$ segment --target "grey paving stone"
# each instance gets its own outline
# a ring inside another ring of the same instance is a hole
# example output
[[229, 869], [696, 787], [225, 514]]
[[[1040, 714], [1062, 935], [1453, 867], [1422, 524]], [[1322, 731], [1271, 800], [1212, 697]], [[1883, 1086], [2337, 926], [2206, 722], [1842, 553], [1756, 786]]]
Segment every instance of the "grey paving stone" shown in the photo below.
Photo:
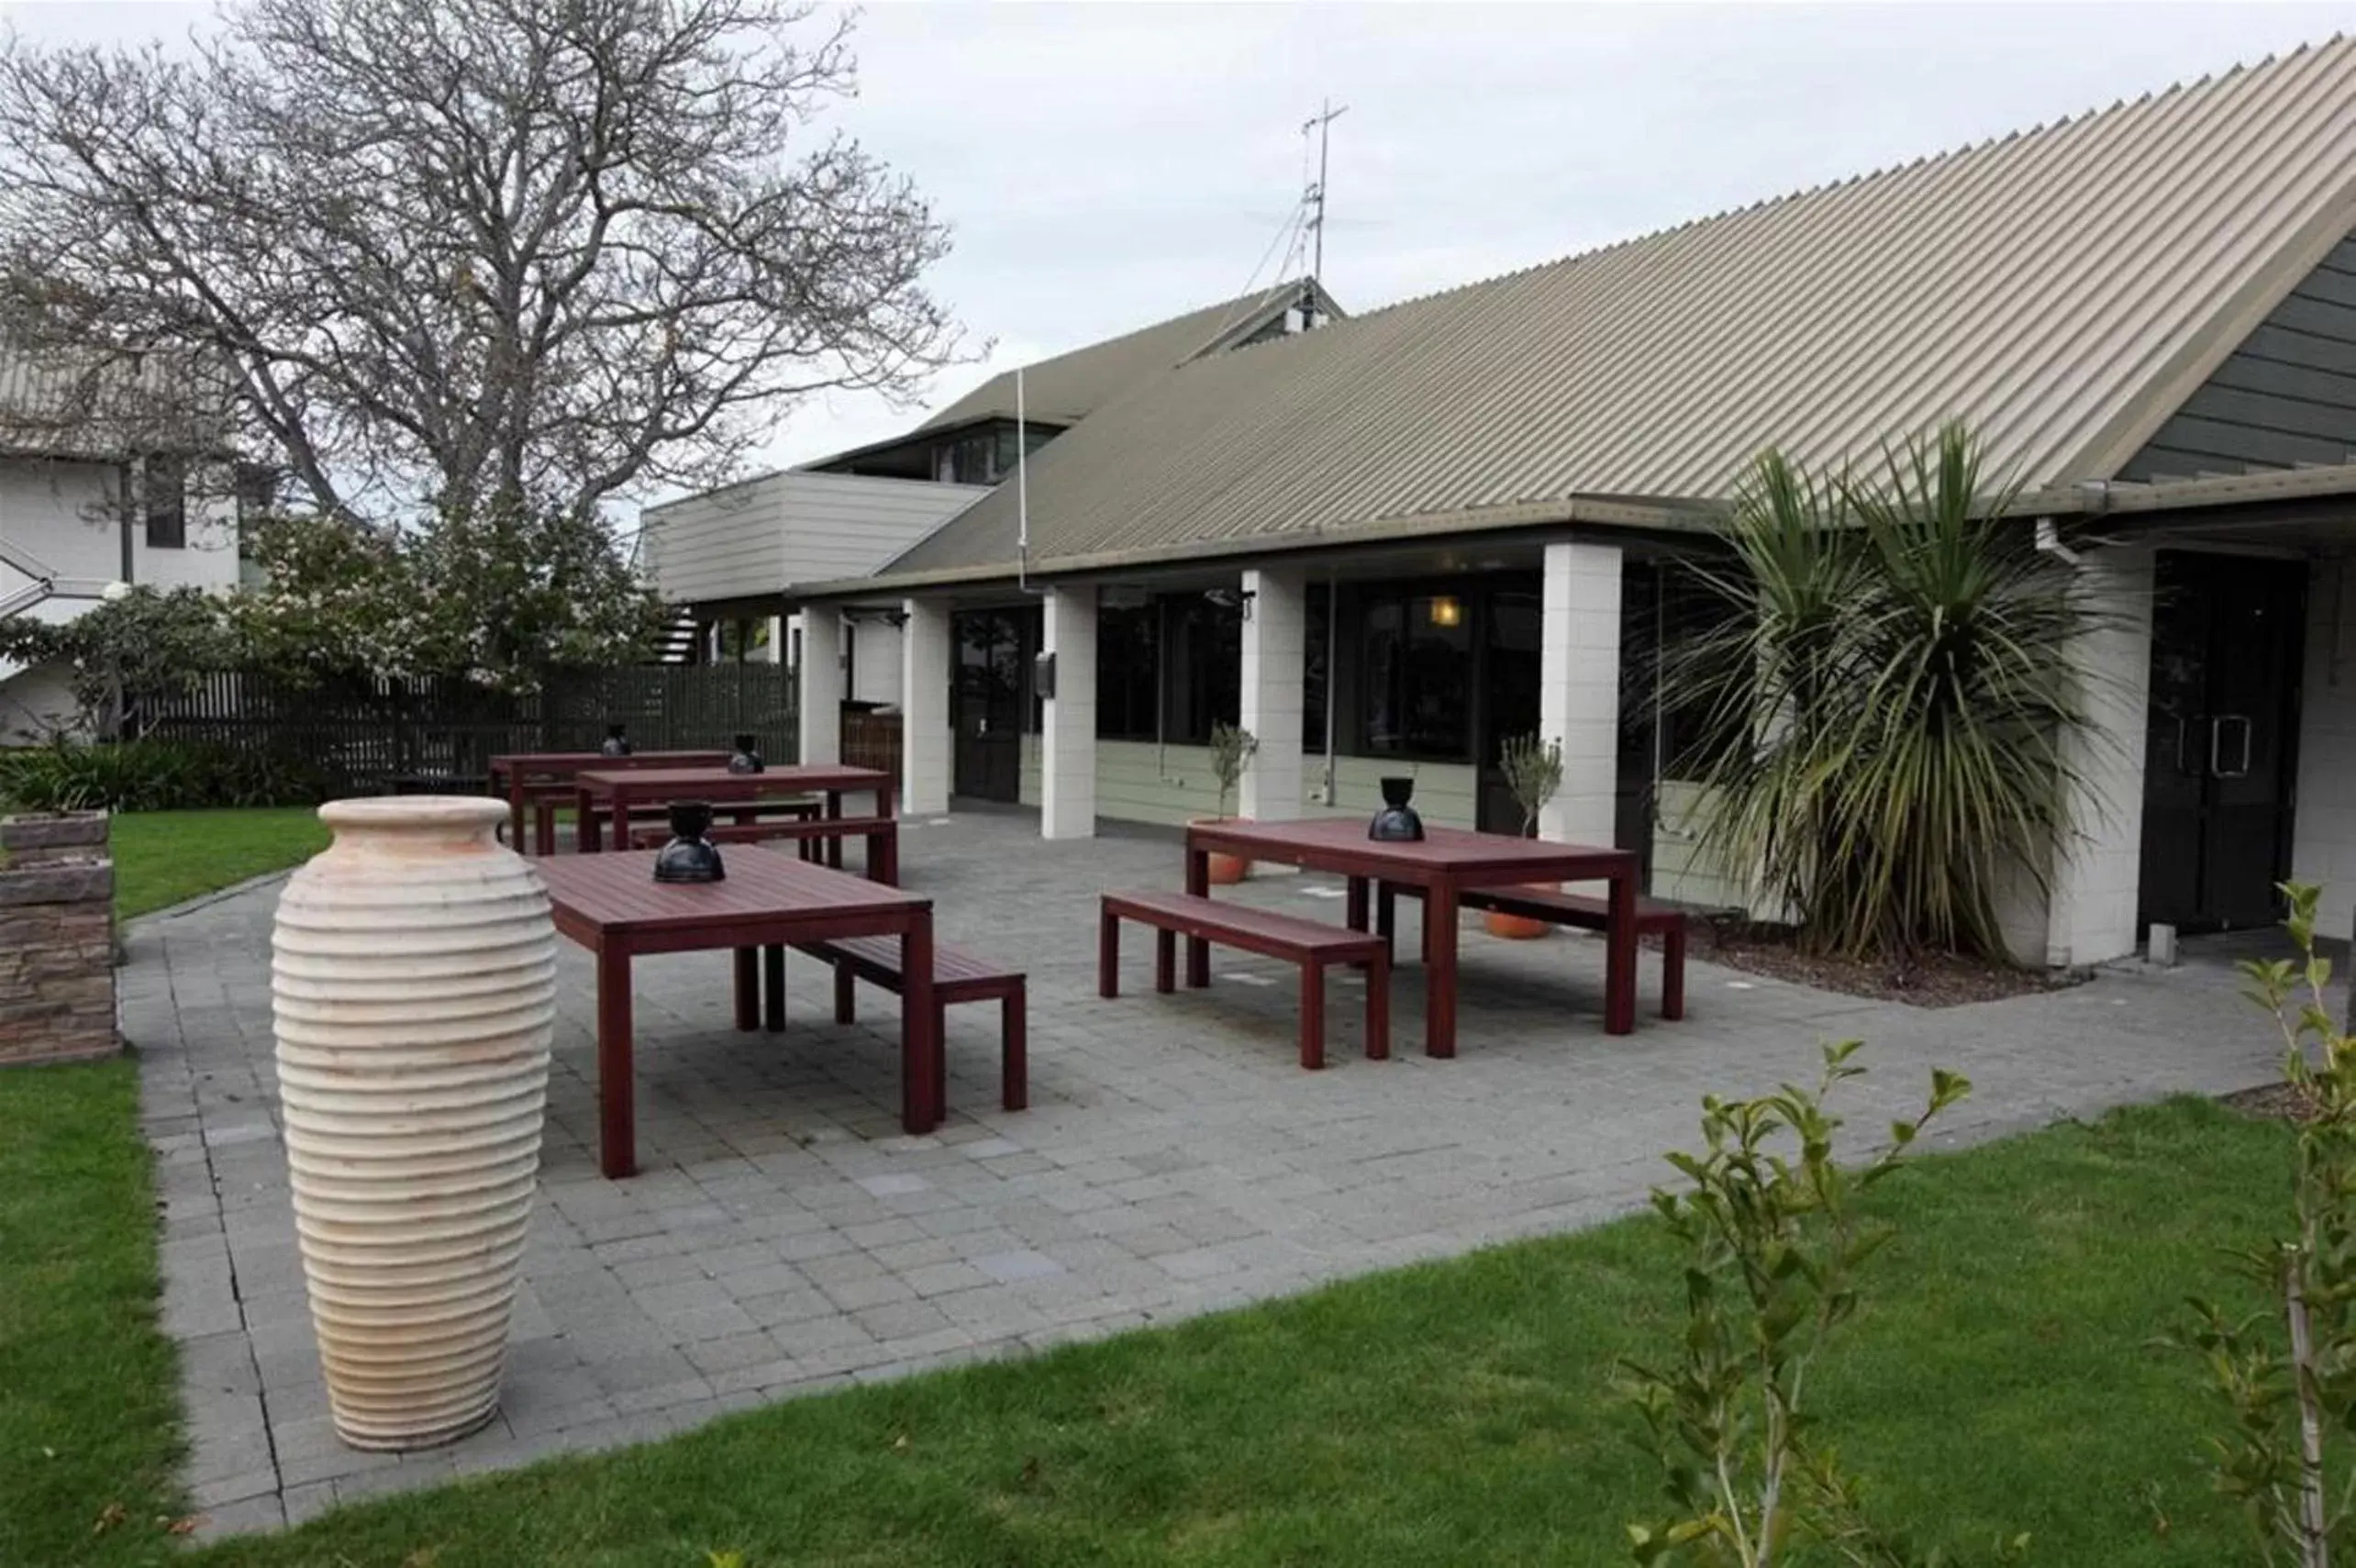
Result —
[[[1223, 962], [1211, 993], [1096, 998], [1088, 938], [1100, 886], [1171, 882], [1171, 839], [1125, 830], [1081, 844], [1043, 844], [1023, 817], [965, 813], [912, 832], [906, 856], [936, 902], [942, 937], [997, 953], [1031, 973], [1032, 1109], [995, 1109], [994, 1033], [951, 1014], [952, 1118], [935, 1134], [909, 1140], [896, 1128], [895, 1018], [839, 1034], [817, 966], [792, 966], [792, 1051], [750, 1046], [729, 1027], [725, 955], [680, 955], [639, 974], [641, 1177], [614, 1184], [598, 1173], [591, 965], [565, 946], [548, 1136], [501, 1417], [487, 1431], [412, 1463], [354, 1455], [334, 1439], [302, 1290], [277, 1114], [269, 1019], [270, 884], [127, 929], [123, 1027], [140, 1049], [141, 1128], [156, 1155], [166, 1328], [180, 1341], [191, 1453], [183, 1480], [219, 1505], [200, 1534], [300, 1522], [334, 1500], [663, 1435], [734, 1407], [1159, 1323], [1395, 1264], [1595, 1223], [1638, 1206], [1663, 1173], [1660, 1151], [1690, 1142], [1699, 1095], [1769, 1084], [1811, 1068], [1819, 1039], [1861, 1036], [1880, 1073], [1856, 1085], [1849, 1114], [1862, 1128], [1908, 1107], [1930, 1062], [1962, 1070], [1980, 1085], [1937, 1142], [1946, 1148], [2172, 1091], [2220, 1092], [2268, 1080], [2275, 1054], [2225, 971], [2119, 969], [2075, 990], [1935, 1013], [1827, 995], [1693, 963], [1686, 1021], [1652, 1017], [1657, 966], [1645, 962], [1642, 1028], [1626, 1039], [1599, 1032], [1603, 945], [1590, 940], [1500, 943], [1465, 928], [1458, 1059], [1420, 1056], [1422, 981], [1407, 910], [1393, 1006], [1400, 1038], [1390, 1063], [1355, 1060], [1351, 1008], [1336, 1006], [1334, 1063], [1315, 1075], [1293, 1065], [1290, 978], [1275, 965]], [[1338, 919], [1326, 880], [1291, 876], [1247, 881], [1232, 896]]]

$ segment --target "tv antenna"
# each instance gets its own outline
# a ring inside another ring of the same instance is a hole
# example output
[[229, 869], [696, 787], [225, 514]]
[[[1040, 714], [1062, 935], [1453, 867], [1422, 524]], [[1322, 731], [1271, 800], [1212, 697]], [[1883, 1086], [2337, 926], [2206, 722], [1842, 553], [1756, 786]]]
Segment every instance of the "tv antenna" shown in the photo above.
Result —
[[1306, 225], [1312, 246], [1311, 275], [1322, 281], [1322, 242], [1325, 221], [1329, 126], [1349, 110], [1347, 105], [1337, 106], [1324, 99], [1320, 113], [1303, 123], [1301, 132], [1306, 139], [1313, 130], [1317, 136], [1317, 178], [1305, 190], [1303, 199], [1308, 217]]

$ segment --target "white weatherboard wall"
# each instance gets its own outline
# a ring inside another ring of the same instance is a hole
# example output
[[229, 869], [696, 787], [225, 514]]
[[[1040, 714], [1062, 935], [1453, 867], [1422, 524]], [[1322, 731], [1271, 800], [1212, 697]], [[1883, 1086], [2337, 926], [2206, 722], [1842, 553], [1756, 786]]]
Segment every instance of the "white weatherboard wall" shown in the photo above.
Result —
[[1097, 595], [1094, 586], [1059, 586], [1049, 593], [1044, 607], [1044, 650], [1053, 657], [1055, 691], [1043, 703], [1041, 797], [1041, 836], [1053, 840], [1094, 837], [1097, 807], [1096, 700]]
[[2078, 639], [2073, 656], [2083, 673], [2079, 695], [2088, 724], [2086, 732], [2065, 737], [2062, 756], [2078, 779], [2070, 793], [2071, 830], [2055, 847], [2050, 881], [2045, 962], [2061, 968], [2095, 964], [2131, 953], [2136, 947], [2152, 615], [2153, 558], [2150, 550], [2115, 548], [2091, 551], [2080, 569], [2082, 584], [2105, 622]]
[[[1096, 743], [1095, 814], [1103, 819], [1176, 827], [1217, 812], [1217, 787], [1207, 748], [1193, 745], [1159, 745], [1150, 741], [1100, 740]], [[1470, 828], [1474, 825], [1475, 775], [1472, 766], [1343, 756], [1337, 762], [1335, 803], [1328, 807], [1320, 799], [1326, 759], [1314, 753], [1306, 759], [1297, 817], [1371, 819], [1382, 805], [1379, 780], [1385, 775], [1403, 774], [1416, 778], [1415, 806], [1428, 824]], [[1039, 805], [1039, 737], [1026, 734], [1022, 743], [1020, 803]]]
[[1539, 837], [1563, 843], [1612, 844], [1615, 840], [1617, 801], [1617, 758], [1622, 552], [1617, 547], [1563, 542], [1547, 545], [1544, 559], [1539, 734], [1561, 745], [1563, 767], [1561, 787], [1540, 813]]
[[952, 738], [949, 712], [951, 646], [950, 609], [946, 602], [910, 599], [905, 602], [902, 695], [904, 809], [912, 816], [945, 813], [949, 808], [952, 774]]
[[850, 624], [851, 673], [847, 696], [850, 700], [890, 704], [903, 702], [903, 642], [901, 630], [880, 619], [861, 618]]
[[646, 509], [644, 553], [660, 597], [670, 603], [716, 602], [772, 594], [792, 583], [810, 584], [868, 575], [989, 492], [985, 488], [787, 470]]
[[[48, 576], [83, 585], [83, 595], [46, 598], [23, 613], [54, 624], [71, 620], [100, 603], [85, 590], [123, 577], [121, 513], [114, 495], [117, 470], [110, 465], [62, 461], [0, 458], [0, 539], [38, 563]], [[225, 498], [206, 499], [202, 485], [189, 499], [183, 548], [150, 548], [141, 518], [131, 523], [131, 582], [163, 588], [192, 586], [225, 592], [239, 584], [239, 567], [234, 506]], [[0, 744], [24, 743], [43, 738], [77, 717], [61, 670], [25, 668], [0, 659]], [[31, 585], [32, 580], [0, 560], [0, 601]]]
[[2323, 934], [2346, 940], [2356, 923], [2356, 557], [2343, 554], [2317, 563], [2310, 575], [2308, 630], [2302, 695], [2297, 789], [2291, 875], [2294, 880], [2321, 884], [2318, 923]]

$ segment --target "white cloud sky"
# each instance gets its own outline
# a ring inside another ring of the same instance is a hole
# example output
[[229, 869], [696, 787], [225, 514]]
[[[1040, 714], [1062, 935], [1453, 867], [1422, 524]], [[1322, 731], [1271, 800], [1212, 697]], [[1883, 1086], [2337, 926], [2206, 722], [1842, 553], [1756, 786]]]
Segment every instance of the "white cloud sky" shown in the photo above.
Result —
[[[1350, 107], [1334, 129], [1325, 280], [1347, 308], [1384, 305], [2092, 108], [2356, 28], [2356, 5], [1751, 6], [882, 4], [867, 8], [857, 39], [863, 90], [834, 120], [918, 184], [957, 230], [957, 249], [932, 280], [976, 340], [997, 339], [990, 362], [941, 373], [926, 406], [939, 406], [996, 369], [1103, 338], [1239, 293], [1300, 192], [1304, 121], [1326, 97]], [[37, 39], [179, 36], [209, 13], [201, 4], [0, 0], [0, 16]], [[916, 418], [869, 396], [806, 406], [783, 421], [758, 465], [796, 462], [895, 433]]]

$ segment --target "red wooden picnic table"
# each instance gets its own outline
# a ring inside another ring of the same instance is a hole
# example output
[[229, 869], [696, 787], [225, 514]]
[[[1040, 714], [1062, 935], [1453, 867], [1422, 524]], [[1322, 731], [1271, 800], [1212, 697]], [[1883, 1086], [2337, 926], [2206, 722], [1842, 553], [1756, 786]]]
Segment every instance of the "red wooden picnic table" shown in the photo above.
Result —
[[[1236, 820], [1192, 824], [1186, 837], [1186, 891], [1200, 897], [1209, 895], [1208, 855], [1214, 851], [1340, 874], [1350, 880], [1348, 918], [1352, 929], [1366, 929], [1370, 881], [1423, 888], [1428, 944], [1426, 1052], [1436, 1058], [1454, 1055], [1460, 895], [1466, 888], [1601, 881], [1610, 884], [1605, 1024], [1606, 1033], [1626, 1034], [1635, 1028], [1639, 858], [1631, 851], [1431, 827], [1420, 842], [1372, 841], [1362, 821], [1331, 818], [1268, 822]], [[1188, 984], [1208, 983], [1208, 942], [1188, 941]]]
[[[606, 820], [610, 820], [614, 847], [628, 848], [632, 809], [685, 800], [751, 806], [766, 801], [783, 802], [817, 794], [824, 795], [826, 817], [841, 818], [844, 794], [872, 793], [876, 818], [895, 817], [895, 779], [889, 773], [861, 767], [798, 764], [771, 767], [759, 773], [735, 773], [721, 766], [632, 770], [585, 770], [577, 775], [577, 843], [583, 852], [598, 852], [604, 846]], [[841, 842], [838, 838], [828, 844], [828, 863], [837, 870], [841, 866]]]
[[683, 750], [643, 752], [616, 758], [598, 751], [527, 753], [495, 756], [489, 763], [492, 792], [506, 797], [510, 806], [510, 844], [520, 853], [525, 852], [525, 813], [528, 806], [534, 808], [534, 835], [530, 853], [544, 856], [555, 853], [555, 813], [558, 804], [575, 798], [578, 774], [585, 769], [604, 770], [723, 766], [730, 753], [722, 750]]
[[[550, 895], [557, 929], [596, 955], [601, 1168], [607, 1178], [626, 1178], [636, 1171], [633, 1066], [632, 960], [637, 956], [726, 948], [734, 950], [735, 1024], [742, 1031], [761, 1024], [761, 950], [854, 937], [898, 936], [902, 966], [902, 1120], [910, 1135], [931, 1131], [943, 1118], [943, 1064], [933, 1002], [933, 925], [931, 899], [817, 865], [756, 844], [726, 849], [726, 880], [707, 884], [657, 884], [651, 877], [656, 851], [551, 858], [537, 866]], [[782, 975], [772, 971], [771, 984], [782, 992]]]

